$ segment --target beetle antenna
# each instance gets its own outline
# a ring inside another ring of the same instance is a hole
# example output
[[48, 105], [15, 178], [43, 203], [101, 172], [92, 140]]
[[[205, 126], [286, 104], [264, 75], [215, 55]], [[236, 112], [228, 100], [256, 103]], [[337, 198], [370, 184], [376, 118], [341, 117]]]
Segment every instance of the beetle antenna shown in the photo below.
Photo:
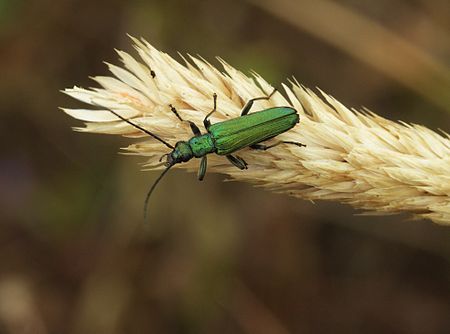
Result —
[[158, 136], [152, 133], [146, 129], [125, 118], [114, 111], [110, 109], [108, 109], [110, 112], [123, 121], [142, 131], [147, 134], [159, 141], [171, 149], [174, 149], [174, 146], [165, 141]]
[[148, 192], [146, 198], [144, 202], [144, 221], [146, 221], [148, 208], [148, 203], [151, 195], [154, 190], [159, 182], [163, 177], [169, 170], [173, 165], [174, 164], [171, 164], [167, 166], [167, 167], [159, 176], [155, 181]]

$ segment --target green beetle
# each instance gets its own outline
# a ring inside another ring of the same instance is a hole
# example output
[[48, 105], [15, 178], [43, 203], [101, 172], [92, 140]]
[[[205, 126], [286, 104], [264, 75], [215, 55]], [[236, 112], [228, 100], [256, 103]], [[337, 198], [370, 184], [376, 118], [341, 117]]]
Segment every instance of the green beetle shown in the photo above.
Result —
[[266, 150], [283, 143], [296, 145], [300, 147], [305, 145], [297, 142], [287, 141], [280, 141], [271, 145], [264, 145], [260, 143], [287, 131], [295, 126], [299, 121], [299, 115], [293, 107], [275, 107], [248, 114], [256, 100], [268, 100], [276, 91], [275, 89], [270, 95], [251, 99], [243, 107], [240, 117], [217, 123], [211, 124], [208, 118], [216, 111], [217, 101], [217, 95], [213, 94], [214, 109], [205, 116], [203, 123], [207, 133], [203, 135], [195, 123], [182, 119], [174, 107], [169, 105], [172, 111], [180, 121], [189, 123], [194, 136], [186, 141], [179, 141], [173, 146], [151, 132], [110, 110], [117, 117], [142, 131], [166, 145], [172, 151], [162, 156], [160, 160], [166, 157], [165, 169], [155, 181], [147, 194], [144, 204], [144, 217], [146, 217], [148, 201], [154, 189], [165, 174], [176, 164], [189, 161], [193, 158], [201, 158], [198, 176], [200, 182], [204, 178], [207, 166], [207, 155], [213, 153], [225, 156], [233, 165], [242, 170], [247, 168], [247, 163], [240, 157], [231, 154], [241, 149], [247, 147], [258, 150]]

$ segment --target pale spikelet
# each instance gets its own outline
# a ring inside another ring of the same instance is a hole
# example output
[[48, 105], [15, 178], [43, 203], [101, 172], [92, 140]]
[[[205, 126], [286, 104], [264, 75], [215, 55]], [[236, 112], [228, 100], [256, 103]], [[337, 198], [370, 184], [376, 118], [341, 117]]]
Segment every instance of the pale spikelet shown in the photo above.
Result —
[[[422, 126], [393, 122], [367, 111], [363, 112], [348, 109], [332, 97], [322, 92], [322, 97], [292, 81], [289, 86], [283, 85], [284, 92], [278, 92], [268, 101], [258, 101], [252, 110], [255, 111], [274, 106], [293, 106], [300, 114], [300, 123], [293, 129], [281, 135], [277, 139], [296, 141], [306, 144], [306, 149], [290, 145], [281, 145], [265, 152], [244, 149], [238, 153], [249, 165], [249, 170], [242, 171], [231, 165], [225, 157], [210, 154], [208, 162], [208, 172], [220, 172], [234, 179], [260, 185], [275, 191], [310, 200], [332, 200], [350, 204], [369, 213], [389, 214], [406, 212], [444, 224], [450, 224], [450, 140], [447, 134], [439, 134]], [[218, 111], [210, 118], [213, 123], [239, 116], [240, 110], [248, 99], [265, 95], [274, 89], [255, 72], [250, 78], [219, 59], [224, 69], [223, 73], [202, 59], [192, 57], [183, 65], [153, 47], [145, 41], [133, 39], [141, 60], [137, 61], [128, 54], [118, 50], [124, 68], [108, 64], [113, 77], [94, 77], [102, 88], [85, 89], [77, 87], [66, 89], [65, 93], [91, 106], [84, 109], [63, 109], [67, 114], [86, 122], [86, 127], [75, 129], [79, 131], [122, 135], [129, 137], [145, 137], [144, 141], [130, 145], [126, 150], [131, 153], [148, 157], [148, 168], [158, 164], [158, 159], [169, 150], [162, 144], [115, 117], [108, 109], [112, 109], [172, 143], [190, 138], [192, 134], [188, 125], [180, 122], [170, 110], [169, 104], [173, 104], [183, 118], [193, 121], [200, 126], [206, 113], [212, 109], [214, 92], [218, 94]], [[194, 159], [177, 167], [197, 170], [199, 161]]]

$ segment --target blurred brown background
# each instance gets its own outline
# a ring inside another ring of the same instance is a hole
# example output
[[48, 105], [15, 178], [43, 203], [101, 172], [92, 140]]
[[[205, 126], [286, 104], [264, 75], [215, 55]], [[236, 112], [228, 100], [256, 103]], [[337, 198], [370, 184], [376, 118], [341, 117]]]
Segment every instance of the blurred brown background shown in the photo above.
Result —
[[117, 155], [118, 148], [130, 144], [130, 139], [74, 133], [70, 127], [82, 125], [58, 110], [57, 106], [81, 106], [58, 91], [74, 85], [91, 86], [88, 76], [107, 74], [103, 60], [118, 63], [113, 47], [133, 52], [127, 33], [144, 37], [157, 47], [177, 57], [176, 52], [199, 54], [215, 64], [214, 56], [220, 56], [245, 73], [252, 68], [277, 86], [293, 75], [308, 87], [319, 87], [350, 107], [366, 107], [390, 119], [417, 123], [449, 132], [450, 7], [448, 0], [342, 1], [242, 1], [232, 0], [98, 1], [78, 0], [49, 1], [0, 0], [0, 96], [1, 102], [0, 125], [0, 333], [450, 333], [450, 229], [425, 221], [409, 221], [403, 216], [377, 217], [355, 216], [356, 210], [336, 203], [311, 203], [269, 193], [245, 184], [224, 183], [221, 175], [208, 174], [203, 183], [198, 183], [194, 174], [175, 171], [162, 182], [150, 204], [151, 225], [142, 225], [142, 203], [147, 189], [158, 173], [141, 173], [138, 164], [142, 159]]

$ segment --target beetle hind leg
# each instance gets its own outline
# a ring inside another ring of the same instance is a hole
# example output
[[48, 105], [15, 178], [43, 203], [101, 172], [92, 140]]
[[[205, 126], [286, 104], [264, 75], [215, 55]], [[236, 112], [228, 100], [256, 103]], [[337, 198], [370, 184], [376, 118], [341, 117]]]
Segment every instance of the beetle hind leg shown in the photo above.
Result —
[[242, 170], [247, 169], [248, 169], [248, 165], [245, 160], [238, 156], [228, 155], [226, 155], [227, 158], [233, 165]]
[[241, 112], [241, 116], [247, 115], [252, 107], [254, 102], [258, 100], [268, 100], [274, 95], [277, 90], [275, 87], [274, 89], [269, 95], [261, 97], [253, 98], [247, 101]]
[[298, 142], [290, 141], [280, 141], [276, 143], [271, 145], [257, 144], [250, 145], [250, 148], [257, 150], [264, 150], [264, 151], [279, 145], [282, 144], [290, 144], [295, 145], [299, 147], [306, 147], [306, 145]]

